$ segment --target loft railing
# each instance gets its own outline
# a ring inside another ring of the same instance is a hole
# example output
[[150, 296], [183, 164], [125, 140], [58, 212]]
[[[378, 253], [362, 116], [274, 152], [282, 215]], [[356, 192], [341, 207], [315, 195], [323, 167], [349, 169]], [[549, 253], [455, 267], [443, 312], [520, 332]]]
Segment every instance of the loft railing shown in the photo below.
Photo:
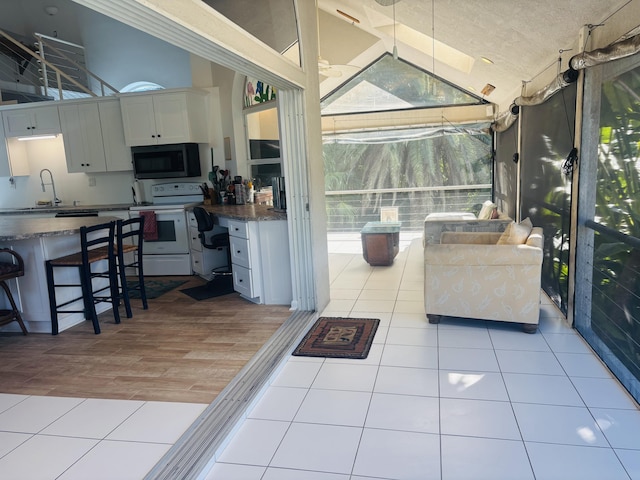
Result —
[[[84, 54], [84, 47], [52, 37], [37, 33], [33, 34], [37, 39], [36, 46], [39, 50], [40, 56], [48, 61], [42, 67], [43, 73], [42, 78], [45, 91], [49, 88], [50, 80], [47, 70], [47, 64], [52, 64], [61, 70], [66, 72], [73, 78], [83, 85], [96, 96], [94, 91], [91, 87], [91, 80], [95, 81], [99, 87], [101, 96], [118, 93], [117, 89], [90, 71], [85, 67]], [[67, 90], [73, 90], [75, 85], [71, 84]], [[60, 81], [56, 81], [53, 85], [59, 85]]]
[[[7, 32], [0, 30], [0, 90], [11, 90], [14, 95], [23, 97], [28, 101], [57, 100], [82, 97], [98, 97], [97, 90], [103, 96], [109, 94], [117, 94], [117, 90], [99, 77], [85, 68], [83, 47], [67, 42], [40, 34], [34, 34], [38, 41], [33, 48], [23, 41], [19, 41]], [[98, 86], [94, 89], [90, 87], [90, 81]], [[80, 56], [76, 52], [83, 52]], [[80, 64], [77, 59], [82, 59]]]

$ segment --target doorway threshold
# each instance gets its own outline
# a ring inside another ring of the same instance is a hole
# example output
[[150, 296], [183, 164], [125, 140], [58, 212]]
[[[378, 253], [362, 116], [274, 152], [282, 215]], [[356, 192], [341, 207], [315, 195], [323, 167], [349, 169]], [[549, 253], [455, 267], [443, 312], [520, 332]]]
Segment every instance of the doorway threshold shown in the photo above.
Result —
[[145, 477], [145, 480], [173, 480], [177, 478], [184, 480], [195, 480], [211, 468], [230, 439], [255, 404], [311, 326], [318, 319], [318, 313], [309, 311], [297, 311], [292, 314], [205, 410]]

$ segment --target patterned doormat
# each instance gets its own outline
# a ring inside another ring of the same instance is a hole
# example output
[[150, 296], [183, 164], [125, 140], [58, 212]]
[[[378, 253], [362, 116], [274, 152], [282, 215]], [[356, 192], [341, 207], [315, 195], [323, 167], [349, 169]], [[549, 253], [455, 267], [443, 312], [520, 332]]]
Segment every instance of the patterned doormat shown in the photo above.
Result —
[[[145, 277], [144, 281], [145, 285], [145, 290], [147, 299], [155, 299], [185, 283], [188, 280], [157, 279]], [[132, 286], [137, 285], [138, 282], [137, 277], [127, 277], [127, 283]], [[141, 298], [138, 290], [130, 290], [130, 298], [137, 299]]]
[[294, 356], [305, 356], [318, 357], [363, 359], [367, 357], [380, 321], [379, 319], [366, 319], [335, 317], [320, 317], [297, 347], [293, 353]]

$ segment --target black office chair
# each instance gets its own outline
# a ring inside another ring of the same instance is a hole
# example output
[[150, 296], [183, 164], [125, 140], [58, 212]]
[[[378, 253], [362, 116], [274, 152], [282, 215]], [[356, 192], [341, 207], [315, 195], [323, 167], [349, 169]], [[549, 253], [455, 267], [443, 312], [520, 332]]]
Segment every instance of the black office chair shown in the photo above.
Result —
[[207, 242], [207, 232], [211, 232], [218, 221], [217, 217], [211, 214], [201, 207], [196, 206], [193, 210], [197, 223], [197, 227], [201, 243], [204, 248], [211, 249], [218, 249], [226, 248], [227, 255], [227, 264], [220, 267], [216, 267], [212, 270], [213, 280], [218, 276], [232, 276], [230, 242], [228, 233], [222, 233], [211, 235]]

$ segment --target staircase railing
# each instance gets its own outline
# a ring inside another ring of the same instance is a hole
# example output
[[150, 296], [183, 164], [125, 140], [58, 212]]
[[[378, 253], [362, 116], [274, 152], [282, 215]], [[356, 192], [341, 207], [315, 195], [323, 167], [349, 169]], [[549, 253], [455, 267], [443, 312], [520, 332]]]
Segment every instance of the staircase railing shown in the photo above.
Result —
[[[55, 66], [62, 69], [62, 65], [66, 69], [70, 68], [74, 69], [85, 74], [87, 78], [91, 78], [97, 82], [100, 88], [101, 96], [108, 95], [107, 88], [113, 94], [119, 93], [117, 89], [84, 67], [84, 56], [82, 56], [82, 62], [70, 57], [69, 53], [76, 55], [78, 50], [84, 52], [84, 47], [52, 37], [37, 33], [33, 34], [37, 39], [36, 45], [39, 49], [41, 58], [48, 58], [53, 65], [52, 55], [45, 52], [45, 48], [54, 53], [57, 59], [61, 59], [65, 62]], [[48, 89], [48, 78], [46, 70], [46, 64], [43, 68], [44, 87]], [[67, 53], [62, 49], [67, 48]], [[53, 45], [58, 43], [59, 47]]]
[[[62, 99], [80, 96], [98, 97], [97, 93], [90, 88], [86, 79], [92, 77], [99, 85], [99, 90], [103, 97], [109, 89], [113, 94], [118, 93], [116, 89], [78, 63], [60, 48], [61, 45], [80, 47], [68, 42], [38, 34], [34, 34], [38, 41], [36, 45], [38, 50], [33, 49], [0, 29], [0, 60], [6, 58], [15, 62], [18, 70], [13, 80], [5, 81], [1, 83], [14, 83], [17, 91], [26, 95], [36, 97], [40, 100]], [[33, 72], [30, 65], [34, 58], [37, 63], [37, 73]], [[2, 78], [3, 62], [0, 62], [0, 82]], [[77, 72], [81, 72], [86, 76], [83, 84], [83, 80]], [[47, 56], [52, 56], [58, 60], [50, 61]], [[52, 45], [54, 39], [59, 46]], [[30, 88], [32, 92], [25, 92]]]

